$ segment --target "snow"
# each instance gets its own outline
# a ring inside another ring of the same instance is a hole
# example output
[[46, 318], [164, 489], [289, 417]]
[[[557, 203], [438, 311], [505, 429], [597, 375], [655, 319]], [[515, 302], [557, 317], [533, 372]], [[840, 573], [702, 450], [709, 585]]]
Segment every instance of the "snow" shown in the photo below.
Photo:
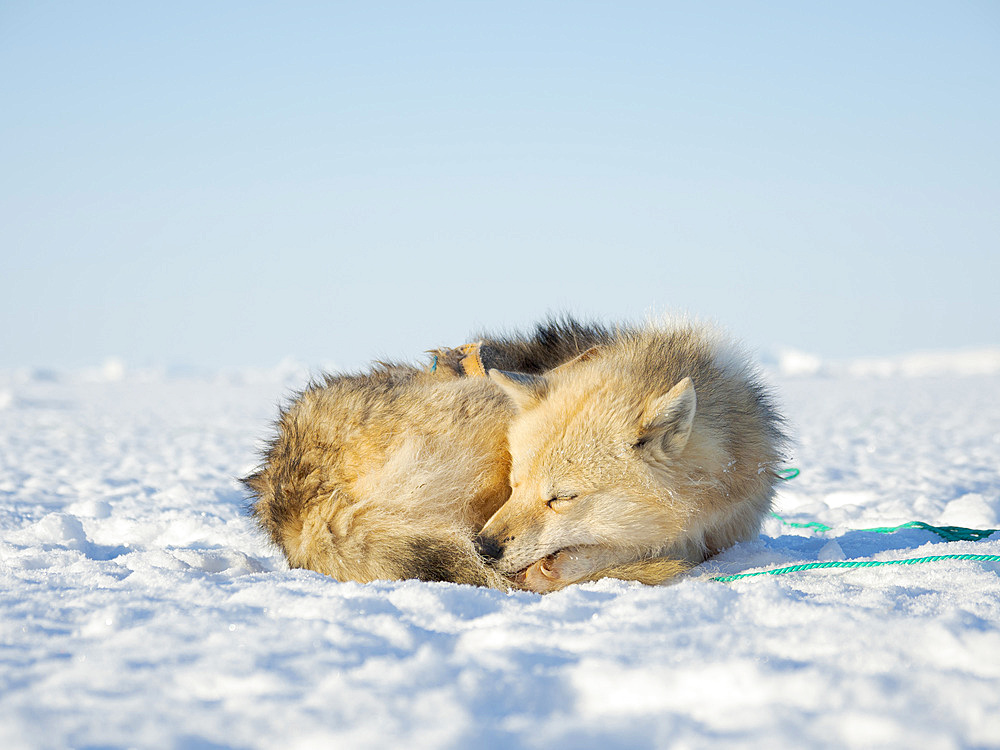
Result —
[[[771, 377], [798, 440], [791, 462], [802, 475], [782, 485], [775, 510], [760, 539], [730, 549], [670, 586], [654, 588], [612, 580], [580, 585], [546, 596], [415, 582], [339, 583], [308, 571], [290, 571], [242, 512], [243, 495], [234, 479], [252, 467], [279, 402], [308, 377], [304, 368], [287, 362], [272, 370], [195, 373], [132, 370], [116, 359], [82, 373], [11, 371], [0, 373], [0, 747], [346, 748], [770, 747], [997, 747], [1000, 727], [1000, 564], [952, 560], [918, 565], [820, 570], [718, 583], [711, 576], [844, 558], [884, 560], [958, 553], [1000, 554], [1000, 535], [976, 542], [949, 542], [918, 528], [883, 535], [861, 529], [911, 522], [1000, 528], [1000, 368], [982, 351], [832, 365], [800, 356]], [[829, 532], [784, 523], [825, 523]]]

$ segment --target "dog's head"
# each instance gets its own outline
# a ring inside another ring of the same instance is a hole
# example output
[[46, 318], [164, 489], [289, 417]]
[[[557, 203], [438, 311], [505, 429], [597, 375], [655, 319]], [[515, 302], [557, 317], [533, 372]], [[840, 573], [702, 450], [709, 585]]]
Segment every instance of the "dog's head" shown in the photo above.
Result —
[[518, 410], [509, 432], [512, 496], [489, 520], [477, 538], [478, 549], [497, 569], [528, 589], [545, 592], [591, 577], [600, 571], [647, 558], [670, 542], [683, 510], [670, 502], [672, 476], [691, 435], [698, 402], [691, 378], [685, 378], [664, 392], [644, 393], [614, 371], [614, 362], [603, 362], [600, 351], [592, 351], [542, 377], [490, 370], [490, 377], [508, 394]]

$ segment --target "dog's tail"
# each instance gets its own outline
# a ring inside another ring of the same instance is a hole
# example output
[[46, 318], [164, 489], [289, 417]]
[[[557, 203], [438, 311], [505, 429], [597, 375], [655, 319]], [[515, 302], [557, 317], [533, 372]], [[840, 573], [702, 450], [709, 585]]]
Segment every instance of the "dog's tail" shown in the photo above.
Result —
[[291, 567], [315, 570], [342, 581], [406, 580], [441, 581], [508, 589], [510, 583], [484, 562], [473, 547], [473, 531], [455, 523], [453, 528], [433, 519], [414, 517], [377, 503], [364, 503], [347, 496], [343, 490], [313, 487], [306, 472], [279, 479], [264, 469], [241, 480], [251, 495], [250, 513], [275, 544], [283, 551]]

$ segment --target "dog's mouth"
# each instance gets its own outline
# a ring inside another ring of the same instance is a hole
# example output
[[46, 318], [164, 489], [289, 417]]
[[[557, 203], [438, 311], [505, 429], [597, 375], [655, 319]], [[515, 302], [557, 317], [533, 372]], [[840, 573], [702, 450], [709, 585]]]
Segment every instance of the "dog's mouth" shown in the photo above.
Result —
[[547, 555], [511, 576], [512, 581], [518, 586], [529, 590], [541, 592], [554, 590], [560, 588], [568, 583], [563, 577], [562, 567], [569, 559], [571, 552], [567, 547]]

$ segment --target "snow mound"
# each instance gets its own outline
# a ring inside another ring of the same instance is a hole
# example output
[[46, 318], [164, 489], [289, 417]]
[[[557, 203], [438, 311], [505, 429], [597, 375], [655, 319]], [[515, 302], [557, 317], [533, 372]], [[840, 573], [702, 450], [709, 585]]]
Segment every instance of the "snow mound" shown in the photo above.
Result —
[[869, 377], [919, 377], [1000, 375], [1000, 349], [981, 349], [943, 353], [939, 352], [916, 353], [895, 358], [872, 358], [855, 360], [847, 366], [848, 373], [854, 376]]

